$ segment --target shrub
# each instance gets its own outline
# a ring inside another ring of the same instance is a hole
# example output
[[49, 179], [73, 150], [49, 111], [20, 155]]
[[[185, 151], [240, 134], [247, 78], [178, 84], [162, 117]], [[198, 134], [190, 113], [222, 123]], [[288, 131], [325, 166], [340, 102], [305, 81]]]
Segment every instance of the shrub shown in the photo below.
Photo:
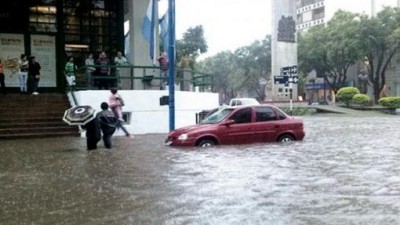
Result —
[[349, 102], [353, 99], [353, 96], [360, 93], [358, 89], [354, 87], [343, 87], [338, 90], [336, 98], [340, 101], [341, 101], [345, 102], [347, 107], [349, 106]]
[[391, 108], [400, 108], [400, 97], [396, 96], [398, 97], [384, 97], [378, 100], [378, 104], [379, 104], [386, 107]]
[[356, 104], [358, 104], [363, 106], [367, 105], [370, 101], [370, 97], [368, 95], [364, 94], [355, 94], [352, 99], [352, 102]]

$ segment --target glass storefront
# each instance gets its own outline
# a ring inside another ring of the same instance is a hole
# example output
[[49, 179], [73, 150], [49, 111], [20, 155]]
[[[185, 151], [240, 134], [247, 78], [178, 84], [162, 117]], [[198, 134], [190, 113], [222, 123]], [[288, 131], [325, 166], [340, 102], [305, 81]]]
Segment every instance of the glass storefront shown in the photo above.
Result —
[[[39, 46], [47, 44], [45, 47], [51, 49], [52, 58], [55, 54], [54, 66], [56, 73], [53, 78], [56, 87], [63, 88], [65, 84], [63, 73], [63, 68], [68, 56], [73, 56], [77, 65], [82, 66], [88, 54], [92, 53], [95, 59], [103, 50], [110, 58], [116, 55], [116, 51], [124, 51], [123, 15], [123, 0], [32, 0], [28, 1], [24, 0], [5, 1], [0, 9], [0, 36], [21, 35], [23, 40], [19, 48], [23, 52], [10, 54], [0, 52], [0, 58], [6, 59], [15, 58], [19, 58], [20, 54], [24, 53], [31, 55], [36, 51], [46, 52], [44, 48]], [[43, 42], [39, 45], [33, 46], [37, 41], [32, 41], [39, 36]], [[11, 87], [15, 85], [11, 81]], [[56, 46], [48, 46], [52, 44]]]

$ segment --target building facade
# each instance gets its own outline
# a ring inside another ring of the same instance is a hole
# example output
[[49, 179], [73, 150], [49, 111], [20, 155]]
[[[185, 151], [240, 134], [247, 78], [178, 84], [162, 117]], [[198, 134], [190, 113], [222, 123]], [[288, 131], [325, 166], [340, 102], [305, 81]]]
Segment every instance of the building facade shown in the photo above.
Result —
[[369, 15], [369, 16], [374, 15], [381, 10], [386, 6], [395, 7], [400, 5], [400, 0], [353, 0], [349, 1], [345, 0], [297, 0], [297, 30], [300, 31], [306, 30], [312, 27], [317, 25], [326, 24], [334, 15], [338, 10], [342, 10]]
[[[304, 32], [313, 26], [324, 25], [331, 19], [338, 10], [343, 10], [373, 16], [386, 6], [395, 7], [400, 7], [400, 0], [354, 0], [350, 1], [338, 0], [297, 0], [297, 25], [296, 27], [298, 32]], [[330, 101], [328, 97], [333, 94], [329, 89], [328, 85], [324, 81], [322, 77], [317, 77], [315, 73], [309, 73], [306, 83], [307, 99], [312, 102]], [[367, 93], [373, 97], [372, 88], [368, 81], [365, 77], [364, 64], [360, 62], [350, 67], [347, 73], [347, 80], [346, 85], [358, 87], [362, 91]], [[400, 59], [399, 53], [392, 60], [386, 73], [386, 85], [385, 94], [392, 96], [400, 96], [400, 76], [398, 76], [400, 69], [399, 65]]]
[[18, 87], [17, 64], [21, 54], [33, 55], [42, 66], [40, 86], [53, 90], [63, 90], [65, 86], [64, 67], [67, 57], [73, 56], [77, 65], [82, 66], [87, 55], [92, 53], [96, 58], [100, 52], [104, 51], [107, 55], [112, 56], [118, 51], [124, 51], [124, 34], [123, 30], [124, 14], [124, 7], [123, 0], [15, 0], [3, 2], [0, 11], [0, 58], [6, 62], [6, 81], [7, 87]]

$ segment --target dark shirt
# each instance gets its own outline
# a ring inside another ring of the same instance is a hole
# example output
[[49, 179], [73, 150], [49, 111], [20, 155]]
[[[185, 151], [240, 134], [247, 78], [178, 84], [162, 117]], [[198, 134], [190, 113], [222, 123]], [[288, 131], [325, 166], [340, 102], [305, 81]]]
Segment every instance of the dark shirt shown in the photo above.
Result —
[[99, 121], [96, 117], [89, 122], [81, 128], [86, 129], [86, 137], [88, 138], [95, 139], [99, 140], [101, 138], [100, 125]]
[[108, 58], [99, 58], [97, 62], [98, 66], [99, 64], [98, 71], [99, 73], [103, 75], [108, 75], [109, 71], [110, 67], [109, 69], [110, 62]]
[[37, 62], [31, 62], [29, 65], [28, 72], [29, 76], [31, 76], [35, 77], [36, 75], [40, 75], [40, 71], [41, 67], [39, 63]]
[[101, 129], [103, 133], [103, 135], [111, 135], [115, 132], [117, 125], [118, 120], [117, 119], [112, 111], [108, 110], [104, 110], [100, 112], [96, 114], [96, 116], [100, 124]]

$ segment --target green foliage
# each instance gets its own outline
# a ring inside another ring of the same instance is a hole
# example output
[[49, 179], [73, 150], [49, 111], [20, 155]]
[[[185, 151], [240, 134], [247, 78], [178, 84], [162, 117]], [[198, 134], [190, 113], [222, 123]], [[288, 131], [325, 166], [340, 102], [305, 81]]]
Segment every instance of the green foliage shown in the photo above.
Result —
[[365, 57], [368, 61], [366, 65], [366, 72], [368, 76], [368, 80], [372, 85], [375, 98], [373, 102], [377, 102], [381, 92], [385, 86], [386, 76], [386, 71], [395, 55], [399, 52], [400, 46], [400, 8], [396, 7], [386, 7], [374, 17], [369, 17], [363, 14], [356, 14], [339, 10], [329, 22], [324, 26], [313, 27], [306, 33], [299, 35], [299, 45], [298, 49], [299, 57], [299, 68], [302, 72], [307, 73], [313, 70], [321, 77], [327, 77], [326, 81], [333, 90], [340, 88], [347, 79], [347, 73], [349, 66], [361, 60]]
[[396, 96], [397, 97], [384, 97], [379, 99], [378, 104], [379, 104], [386, 107], [391, 108], [400, 108], [400, 97]]
[[177, 58], [177, 62], [181, 62], [182, 59], [188, 60], [188, 66], [192, 68], [193, 68], [196, 62], [197, 57], [202, 53], [203, 53], [207, 52], [208, 48], [207, 42], [206, 41], [204, 37], [204, 33], [203, 28], [201, 25], [197, 25], [199, 26], [189, 28], [183, 35], [183, 37], [181, 40], [177, 40], [176, 43]]
[[267, 36], [263, 41], [254, 41], [251, 45], [242, 47], [238, 49], [233, 53], [229, 51], [222, 52], [212, 57], [206, 59], [196, 65], [196, 69], [203, 72], [214, 75], [213, 84], [213, 91], [221, 93], [221, 96], [226, 97], [223, 100], [226, 104], [229, 99], [236, 97], [238, 92], [241, 92], [250, 97], [254, 97], [261, 101], [264, 100], [266, 82], [268, 81], [271, 68], [271, 37]]
[[385, 73], [394, 55], [399, 52], [400, 42], [400, 8], [386, 7], [375, 16], [368, 18], [361, 18], [360, 23], [359, 30], [361, 49], [367, 58], [369, 63], [368, 70], [368, 77], [372, 85], [375, 98], [374, 101], [377, 102], [381, 92], [384, 88], [386, 77]]
[[353, 87], [343, 87], [338, 90], [336, 98], [340, 101], [341, 101], [345, 102], [348, 107], [349, 105], [349, 103], [353, 98], [356, 94], [360, 94], [359, 90], [357, 88]]
[[370, 101], [370, 97], [368, 95], [364, 94], [355, 94], [352, 99], [352, 102], [356, 104], [358, 104], [363, 106], [367, 105]]
[[311, 111], [312, 109], [305, 107], [293, 107], [292, 112], [290, 112], [290, 108], [288, 107], [280, 107], [280, 109], [286, 113], [286, 114], [294, 116], [301, 116], [311, 114]]
[[358, 28], [361, 15], [339, 10], [328, 23], [327, 26], [315, 26], [305, 33], [299, 35], [299, 43], [298, 47], [299, 61], [299, 68], [304, 75], [314, 70], [319, 77], [326, 77], [326, 82], [333, 90], [337, 91], [343, 84], [346, 81], [348, 68], [363, 56], [360, 47]]

